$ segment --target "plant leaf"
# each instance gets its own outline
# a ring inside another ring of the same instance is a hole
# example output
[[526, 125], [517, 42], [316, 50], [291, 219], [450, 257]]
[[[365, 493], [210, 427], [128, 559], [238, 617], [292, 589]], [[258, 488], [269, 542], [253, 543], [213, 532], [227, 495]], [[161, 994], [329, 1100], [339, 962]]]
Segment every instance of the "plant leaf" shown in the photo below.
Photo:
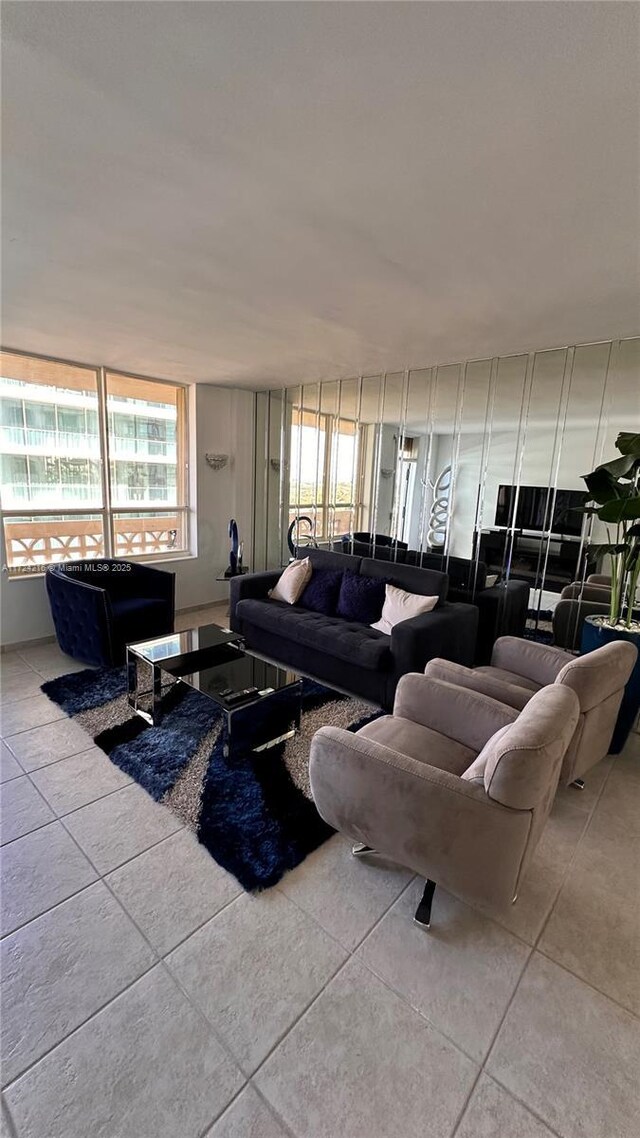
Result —
[[640, 434], [628, 432], [620, 432], [617, 437], [615, 443], [616, 448], [624, 455], [640, 457]]
[[616, 524], [624, 520], [629, 520], [640, 518], [640, 495], [636, 495], [616, 500], [610, 500], [603, 504], [597, 512], [597, 515], [600, 520]]
[[[617, 477], [609, 468], [610, 464], [602, 464], [591, 473], [583, 477], [591, 499], [602, 505], [616, 499], [624, 498], [629, 492], [630, 487], [619, 483]], [[623, 457], [622, 462], [626, 463], [627, 459]]]

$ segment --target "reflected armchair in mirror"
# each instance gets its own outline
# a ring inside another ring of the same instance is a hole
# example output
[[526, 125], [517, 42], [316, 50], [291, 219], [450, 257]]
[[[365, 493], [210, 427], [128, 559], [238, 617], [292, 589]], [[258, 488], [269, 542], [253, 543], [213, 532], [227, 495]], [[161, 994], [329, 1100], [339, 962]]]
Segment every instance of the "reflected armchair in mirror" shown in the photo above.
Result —
[[[594, 574], [588, 577], [586, 582], [574, 582], [563, 589], [558, 603], [553, 611], [552, 622], [554, 641], [557, 646], [572, 651], [580, 651], [584, 620], [589, 616], [609, 616], [611, 594], [610, 579], [604, 575]], [[633, 609], [633, 619], [640, 619], [640, 605]]]

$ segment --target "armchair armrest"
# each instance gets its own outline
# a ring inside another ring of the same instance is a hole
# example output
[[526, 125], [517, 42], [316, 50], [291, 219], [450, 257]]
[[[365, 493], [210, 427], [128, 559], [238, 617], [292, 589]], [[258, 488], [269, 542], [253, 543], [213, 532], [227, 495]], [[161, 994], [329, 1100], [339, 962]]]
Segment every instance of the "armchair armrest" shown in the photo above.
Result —
[[401, 678], [396, 691], [393, 714], [422, 725], [479, 752], [493, 735], [503, 727], [514, 722], [518, 716], [518, 711], [482, 693], [441, 680], [417, 674], [408, 674]]
[[564, 587], [561, 593], [561, 599], [593, 601], [608, 604], [611, 596], [611, 587], [605, 585], [588, 582], [584, 584], [578, 583], [573, 583]]
[[553, 683], [563, 666], [574, 658], [569, 654], [556, 647], [544, 645], [531, 641], [513, 637], [502, 637], [495, 642], [491, 660], [491, 665], [517, 674], [542, 686]]
[[446, 656], [464, 664], [472, 664], [478, 624], [478, 609], [473, 605], [458, 603], [445, 603], [432, 611], [401, 622], [393, 627], [391, 635], [391, 650], [397, 675], [418, 671], [422, 672], [427, 661], [436, 656]]
[[[311, 742], [310, 775], [313, 798], [321, 815], [332, 827], [378, 850], [381, 854], [426, 876], [461, 896], [490, 903], [500, 900], [510, 901], [516, 890], [518, 870], [527, 841], [531, 819], [531, 812], [511, 809], [489, 799], [483, 788], [371, 740], [334, 727], [321, 727]], [[509, 850], [509, 856], [496, 857], [496, 850]]]
[[425, 669], [425, 675], [429, 678], [444, 681], [477, 692], [517, 710], [522, 710], [526, 705], [534, 693], [529, 689], [508, 682], [485, 672], [467, 668], [443, 659], [436, 659], [429, 662]]

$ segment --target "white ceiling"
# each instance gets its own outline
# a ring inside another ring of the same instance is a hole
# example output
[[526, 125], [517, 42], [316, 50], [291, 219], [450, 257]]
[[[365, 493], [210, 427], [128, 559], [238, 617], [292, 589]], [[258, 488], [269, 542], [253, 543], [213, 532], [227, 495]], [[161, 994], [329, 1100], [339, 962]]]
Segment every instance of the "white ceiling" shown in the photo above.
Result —
[[3, 340], [7, 346], [161, 376], [256, 388], [625, 335], [638, 332], [639, 190], [638, 5], [623, 3], [171, 3], [33, 2], [4, 3]]

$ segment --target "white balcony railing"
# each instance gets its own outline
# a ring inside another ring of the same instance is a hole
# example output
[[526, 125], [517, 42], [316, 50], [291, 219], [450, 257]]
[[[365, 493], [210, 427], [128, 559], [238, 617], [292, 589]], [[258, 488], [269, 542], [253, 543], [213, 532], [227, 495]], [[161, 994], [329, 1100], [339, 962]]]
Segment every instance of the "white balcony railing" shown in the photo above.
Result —
[[[17, 521], [7, 518], [4, 524], [8, 572], [79, 558], [92, 558], [104, 556], [105, 548], [102, 517], [92, 519], [79, 519], [57, 520], [49, 518], [34, 518], [27, 521]], [[114, 518], [115, 556], [124, 558], [138, 555], [168, 552], [185, 549], [185, 538], [182, 515], [170, 515]]]

